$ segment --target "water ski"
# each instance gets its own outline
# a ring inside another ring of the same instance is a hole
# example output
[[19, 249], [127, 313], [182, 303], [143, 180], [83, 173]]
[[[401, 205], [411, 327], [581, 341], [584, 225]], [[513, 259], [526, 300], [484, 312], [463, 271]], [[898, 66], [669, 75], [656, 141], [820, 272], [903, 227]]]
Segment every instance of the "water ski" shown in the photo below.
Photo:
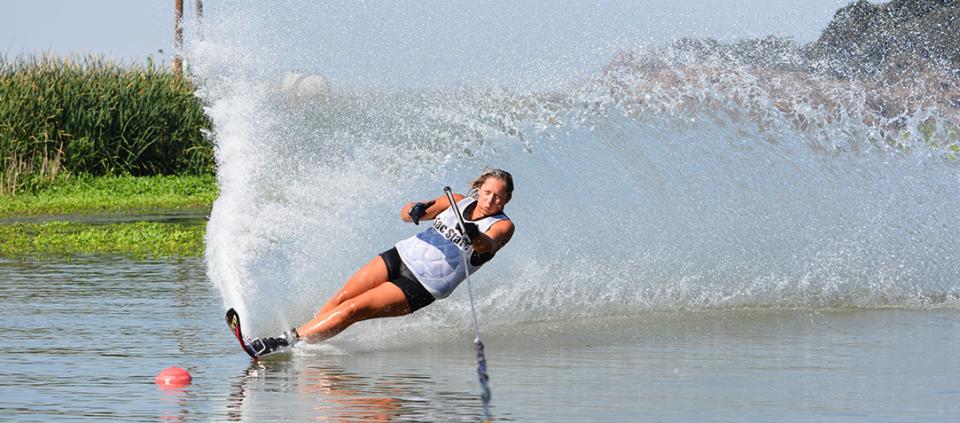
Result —
[[299, 340], [296, 330], [292, 329], [279, 337], [248, 339], [242, 334], [239, 315], [232, 307], [226, 314], [226, 321], [234, 335], [246, 353], [255, 359], [281, 351], [291, 346]]
[[255, 359], [260, 357], [256, 349], [254, 349], [250, 342], [244, 337], [242, 333], [239, 315], [232, 307], [226, 313], [225, 319], [232, 332], [246, 353]]

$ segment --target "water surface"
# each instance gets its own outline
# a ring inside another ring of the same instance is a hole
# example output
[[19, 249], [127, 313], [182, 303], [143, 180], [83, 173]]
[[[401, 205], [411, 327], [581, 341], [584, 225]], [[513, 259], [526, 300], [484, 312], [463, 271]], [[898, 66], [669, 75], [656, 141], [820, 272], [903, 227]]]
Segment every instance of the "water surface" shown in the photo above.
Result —
[[[0, 381], [0, 411], [11, 421], [255, 421], [259, 420], [416, 421], [479, 421], [482, 414], [469, 326], [450, 331], [437, 322], [438, 336], [405, 342], [349, 339], [332, 345], [310, 346], [254, 364], [239, 349], [225, 327], [220, 296], [204, 275], [203, 260], [137, 261], [121, 258], [79, 258], [72, 261], [0, 261], [0, 331], [4, 333], [0, 361], [7, 373]], [[653, 312], [580, 321], [553, 321], [484, 328], [496, 421], [948, 421], [960, 415], [960, 385], [954, 376], [960, 371], [960, 314], [953, 308], [925, 310], [783, 309]], [[161, 390], [152, 382], [159, 370], [172, 365], [184, 367], [194, 376], [193, 384], [181, 389]], [[348, 331], [355, 335], [378, 327], [362, 324]]]

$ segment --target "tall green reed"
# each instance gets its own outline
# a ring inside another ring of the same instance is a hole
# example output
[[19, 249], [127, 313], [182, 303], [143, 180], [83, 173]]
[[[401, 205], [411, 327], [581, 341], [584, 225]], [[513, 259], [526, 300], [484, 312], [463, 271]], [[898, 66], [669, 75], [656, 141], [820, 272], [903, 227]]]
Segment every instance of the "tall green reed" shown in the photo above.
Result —
[[211, 123], [203, 112], [202, 103], [194, 94], [195, 87], [191, 81], [149, 61], [144, 65], [127, 65], [106, 61], [99, 56], [71, 57], [47, 56], [9, 60], [0, 55], [0, 158], [3, 162], [0, 177], [0, 194], [14, 194], [18, 191], [35, 189], [51, 182], [59, 176], [72, 174], [111, 175], [127, 174], [134, 175], [193, 174], [211, 173], [213, 169], [211, 141], [203, 134], [211, 129]]

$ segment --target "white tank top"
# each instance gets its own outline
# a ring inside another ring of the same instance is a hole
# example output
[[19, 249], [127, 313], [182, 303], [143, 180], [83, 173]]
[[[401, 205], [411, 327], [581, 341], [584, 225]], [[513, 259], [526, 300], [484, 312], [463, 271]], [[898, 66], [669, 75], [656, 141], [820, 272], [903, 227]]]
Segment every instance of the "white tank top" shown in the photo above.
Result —
[[[396, 245], [400, 258], [416, 277], [428, 292], [438, 299], [447, 297], [467, 277], [463, 266], [463, 256], [472, 257], [474, 252], [473, 247], [465, 243], [460, 232], [457, 218], [452, 209], [448, 208], [436, 217], [433, 226], [409, 238], [400, 241]], [[510, 220], [503, 212], [475, 221], [463, 219], [476, 224], [480, 232], [485, 232], [495, 223], [501, 220]], [[476, 202], [474, 198], [468, 197], [456, 203], [465, 216], [470, 216], [468, 208]], [[473, 274], [487, 260], [493, 256], [489, 256], [477, 263], [468, 259], [469, 273]]]

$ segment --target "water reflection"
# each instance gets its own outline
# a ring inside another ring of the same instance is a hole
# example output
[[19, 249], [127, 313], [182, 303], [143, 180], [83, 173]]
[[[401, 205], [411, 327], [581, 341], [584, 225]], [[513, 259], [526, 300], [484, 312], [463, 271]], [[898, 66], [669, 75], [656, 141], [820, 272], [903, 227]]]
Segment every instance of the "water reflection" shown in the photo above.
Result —
[[302, 399], [307, 402], [320, 401], [313, 408], [320, 415], [326, 415], [335, 420], [390, 421], [392, 417], [402, 415], [403, 400], [396, 397], [377, 395], [389, 391], [401, 394], [401, 390], [392, 389], [388, 386], [367, 386], [359, 375], [349, 373], [340, 368], [311, 368], [305, 369], [301, 377], [306, 383], [300, 386], [300, 394]]
[[157, 420], [161, 422], [168, 422], [177, 423], [186, 421], [189, 414], [189, 387], [166, 387], [158, 386], [160, 395], [159, 399], [161, 411]]
[[230, 421], [247, 421], [260, 418], [355, 422], [424, 421], [479, 421], [482, 417], [482, 407], [477, 393], [453, 390], [443, 381], [436, 380], [428, 374], [412, 372], [394, 373], [380, 373], [376, 371], [352, 371], [347, 369], [348, 363], [337, 363], [348, 360], [295, 356], [252, 363], [235, 384], [224, 413]]

